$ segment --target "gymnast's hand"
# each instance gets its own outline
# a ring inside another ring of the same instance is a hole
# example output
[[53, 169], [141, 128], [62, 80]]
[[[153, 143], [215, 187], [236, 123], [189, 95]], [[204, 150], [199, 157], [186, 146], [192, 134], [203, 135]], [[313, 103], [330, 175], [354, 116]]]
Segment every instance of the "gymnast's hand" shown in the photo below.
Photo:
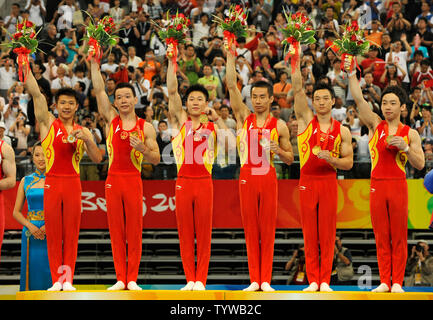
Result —
[[129, 138], [130, 142], [130, 146], [136, 150], [142, 153], [143, 153], [146, 151], [146, 147], [143, 141], [137, 137], [130, 135]]
[[399, 136], [393, 136], [388, 143], [389, 146], [393, 146], [399, 149], [400, 150], [405, 150], [408, 145], [404, 140], [403, 137]]
[[330, 154], [329, 150], [321, 150], [317, 155], [318, 158], [324, 160], [330, 164], [333, 165], [334, 160], [335, 158], [331, 156], [331, 152]]

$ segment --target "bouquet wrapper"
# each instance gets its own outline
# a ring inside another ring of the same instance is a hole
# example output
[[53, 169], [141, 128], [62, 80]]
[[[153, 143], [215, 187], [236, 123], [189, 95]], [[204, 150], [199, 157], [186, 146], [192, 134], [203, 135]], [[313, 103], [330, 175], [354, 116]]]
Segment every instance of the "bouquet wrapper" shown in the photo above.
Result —
[[18, 71], [19, 79], [21, 82], [25, 82], [27, 78], [28, 73], [30, 69], [29, 61], [29, 57], [28, 56], [31, 52], [31, 50], [25, 47], [14, 48], [13, 52], [17, 54], [18, 56], [18, 67], [19, 67]]
[[297, 65], [300, 59], [299, 47], [299, 41], [298, 41], [292, 37], [287, 39], [287, 42], [291, 44], [291, 45], [288, 52], [285, 57], [286, 64], [290, 59], [291, 65], [291, 70], [292, 74], [294, 73]]
[[228, 46], [228, 49], [232, 55], [237, 56], [237, 52], [232, 49], [232, 44], [235, 44], [236, 48], [238, 45], [237, 40], [235, 34], [229, 31], [225, 30], [223, 33], [224, 37], [227, 42]]
[[177, 63], [178, 45], [178, 40], [177, 40], [173, 38], [167, 38], [166, 41], [167, 47], [172, 46], [173, 50], [172, 53], [168, 53], [167, 56], [172, 62], [174, 66], [175, 74], [177, 71]]
[[354, 55], [346, 53], [343, 53], [341, 57], [342, 62], [341, 65], [341, 69], [342, 71], [346, 71], [344, 67], [344, 63], [346, 60], [350, 61], [349, 75], [353, 71], [355, 66], [360, 71], [361, 71], [356, 58]]
[[99, 65], [102, 58], [103, 52], [102, 54], [102, 49], [97, 40], [93, 38], [90, 38], [88, 42], [89, 48], [87, 60], [89, 61], [90, 60], [94, 57]]

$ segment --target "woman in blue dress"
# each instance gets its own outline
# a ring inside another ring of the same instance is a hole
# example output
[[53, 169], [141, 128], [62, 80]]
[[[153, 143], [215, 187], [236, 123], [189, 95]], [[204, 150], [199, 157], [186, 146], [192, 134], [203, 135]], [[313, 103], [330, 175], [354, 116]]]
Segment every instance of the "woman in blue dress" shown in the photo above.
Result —
[[[35, 290], [45, 290], [52, 286], [52, 281], [49, 266], [46, 241], [43, 202], [45, 175], [45, 169], [46, 167], [44, 155], [40, 142], [33, 145], [32, 154], [32, 159], [36, 169], [34, 173], [24, 177], [21, 181], [18, 188], [13, 215], [16, 220], [23, 225], [21, 248], [21, 263], [20, 286], [20, 291]], [[27, 219], [23, 216], [22, 211], [26, 198], [28, 207]]]

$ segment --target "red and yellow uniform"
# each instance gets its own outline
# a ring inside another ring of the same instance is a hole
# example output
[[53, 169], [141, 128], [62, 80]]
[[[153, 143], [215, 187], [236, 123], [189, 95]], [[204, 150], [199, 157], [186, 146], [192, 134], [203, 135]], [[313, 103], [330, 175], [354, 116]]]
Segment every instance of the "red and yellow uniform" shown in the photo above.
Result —
[[[333, 119], [327, 133], [322, 133], [316, 115], [304, 132], [298, 135], [298, 145], [301, 168], [299, 186], [301, 220], [304, 238], [306, 266], [307, 277], [310, 284], [315, 282], [319, 285], [324, 282], [329, 284], [332, 271], [332, 264], [334, 253], [336, 226], [337, 204], [337, 190], [336, 169], [324, 160], [319, 158], [312, 152], [317, 145], [323, 150], [329, 150], [332, 157], [338, 158], [340, 154], [341, 136], [341, 124]], [[319, 245], [320, 247], [320, 258], [319, 255]]]
[[[1, 250], [4, 233], [5, 223], [4, 203], [3, 197], [3, 193], [4, 192], [0, 191], [0, 258], [1, 256]], [[0, 139], [0, 179], [3, 178], [2, 161], [3, 157], [2, 148], [4, 141]]]
[[[192, 126], [192, 122], [189, 118], [184, 124], [178, 134], [172, 141], [173, 150], [177, 164], [178, 174], [175, 193], [176, 201], [176, 217], [179, 236], [181, 257], [187, 282], [194, 281], [200, 281], [206, 285], [210, 257], [212, 224], [213, 200], [213, 186], [211, 177], [212, 167], [216, 153], [216, 132], [213, 122], [202, 123], [196, 131]], [[194, 233], [196, 234], [197, 244], [197, 268], [195, 264]]]
[[[408, 212], [408, 190], [406, 178], [405, 165], [407, 161], [407, 154], [404, 152], [394, 147], [388, 147], [386, 140], [388, 136], [388, 125], [386, 121], [382, 121], [377, 127], [369, 143], [371, 159], [371, 175], [370, 208], [372, 224], [375, 233], [378, 263], [381, 282], [386, 284], [391, 288], [391, 276], [392, 282], [402, 285], [404, 277], [407, 255], [407, 234]], [[409, 145], [409, 135], [410, 127], [400, 123], [396, 135], [403, 137], [404, 141]]]
[[[79, 164], [84, 152], [84, 143], [81, 139], [71, 143], [70, 144], [66, 130], [62, 122], [57, 118], [52, 124], [47, 135], [42, 143], [46, 161], [46, 173], [44, 197], [45, 224], [47, 239], [47, 247], [51, 274], [53, 283], [57, 282], [61, 279], [72, 283], [72, 279], [62, 278], [62, 265], [70, 268], [72, 278], [74, 274], [81, 218], [81, 187], [79, 171]], [[73, 131], [82, 127], [74, 124]]]
[[114, 262], [117, 280], [126, 284], [132, 281], [136, 282], [137, 280], [142, 251], [143, 196], [143, 192], [141, 176], [141, 166], [143, 158], [143, 154], [130, 146], [129, 136], [134, 135], [140, 138], [144, 143], [145, 139], [143, 131], [145, 120], [137, 117], [136, 126], [130, 130], [124, 130], [120, 116], [116, 116], [111, 122], [107, 139], [107, 148], [109, 159], [109, 165], [108, 174], [105, 186], [105, 192], [107, 204], [107, 214]]
[[264, 282], [271, 283], [277, 211], [277, 200], [278, 196], [276, 171], [273, 162], [274, 154], [265, 152], [262, 145], [267, 144], [272, 140], [278, 142], [277, 119], [269, 115], [262, 128], [257, 128], [256, 114], [250, 114], [246, 119], [240, 132], [237, 137], [238, 149], [241, 165], [239, 180], [240, 204], [248, 257], [248, 264], [251, 283], [256, 282], [260, 284]]

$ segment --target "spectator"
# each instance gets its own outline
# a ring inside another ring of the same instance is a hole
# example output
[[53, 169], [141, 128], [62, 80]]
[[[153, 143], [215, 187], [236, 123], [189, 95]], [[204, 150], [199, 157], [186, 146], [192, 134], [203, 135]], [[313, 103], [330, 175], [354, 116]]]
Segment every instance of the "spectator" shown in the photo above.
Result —
[[81, 81], [77, 81], [73, 87], [77, 94], [77, 100], [80, 108], [84, 106], [84, 100], [86, 99], [86, 95], [84, 92], [86, 88], [86, 87], [85, 83]]
[[115, 63], [116, 59], [114, 53], [110, 53], [107, 58], [107, 62], [101, 65], [101, 72], [104, 72], [108, 74], [109, 75], [115, 72], [119, 64]]
[[117, 71], [114, 73], [110, 74], [110, 78], [114, 79], [116, 82], [116, 84], [124, 82], [129, 82], [130, 79], [129, 78], [127, 66], [128, 60], [128, 56], [126, 55], [122, 55], [120, 59], [120, 62]]
[[[210, 41], [208, 49], [206, 50], [204, 54], [204, 58], [210, 63], [213, 61], [216, 56], [224, 57], [225, 53], [222, 49], [222, 40], [220, 37], [216, 36]], [[189, 47], [190, 46], [187, 46], [187, 51]]]
[[379, 58], [385, 61], [386, 54], [387, 54], [390, 52], [392, 44], [391, 42], [391, 38], [388, 32], [384, 32], [382, 36], [381, 47], [379, 51], [378, 58]]
[[422, 119], [416, 121], [415, 127], [420, 135], [420, 136], [423, 142], [426, 139], [433, 139], [433, 128], [431, 110], [431, 106], [427, 105], [422, 105], [421, 108]]
[[145, 112], [144, 117], [147, 122], [152, 124], [154, 127], [156, 132], [158, 132], [159, 128], [158, 128], [161, 123], [161, 121], [164, 121], [164, 122], [167, 127], [167, 124], [164, 120], [158, 121], [154, 119], [154, 112], [152, 107], [150, 106], [146, 106], [145, 108]]
[[[394, 63], [399, 66], [397, 75], [402, 77], [402, 84], [405, 84], [408, 90], [410, 82], [408, 74], [407, 66], [407, 62], [412, 52], [411, 48], [407, 41], [406, 35], [402, 34], [401, 38], [392, 45], [389, 53], [386, 54], [385, 61], [389, 63]], [[402, 43], [404, 44], [406, 51], [401, 51], [402, 47]]]
[[189, 81], [189, 85], [193, 85], [197, 83], [199, 77], [198, 73], [199, 73], [202, 66], [201, 60], [197, 57], [194, 46], [190, 44], [185, 47], [185, 53], [181, 53], [179, 61], [179, 67], [181, 70], [187, 77]]
[[349, 126], [352, 136], [353, 137], [357, 137], [361, 136], [361, 128], [360, 121], [358, 117], [356, 109], [354, 105], [349, 105], [351, 106], [347, 107], [346, 118], [342, 123], [344, 126], [345, 124]]
[[285, 267], [285, 271], [289, 271], [289, 276], [287, 280], [287, 285], [307, 285], [308, 283], [306, 272], [305, 256], [304, 245], [299, 245], [298, 249], [294, 250], [293, 254], [290, 260], [286, 263]]
[[[217, 89], [217, 95], [219, 99], [222, 99], [226, 97], [226, 87], [225, 78], [226, 72], [225, 61], [222, 57], [216, 56], [213, 61], [212, 66], [213, 75], [217, 77], [219, 81]], [[239, 68], [242, 68], [243, 72], [245, 72], [245, 68], [241, 67], [241, 64], [238, 64]], [[247, 66], [247, 70], [249, 70]]]
[[120, 29], [118, 33], [120, 39], [119, 44], [125, 51], [129, 47], [136, 47], [140, 42], [140, 34], [138, 29], [137, 29], [135, 21], [128, 15], [127, 17], [126, 15], [123, 23], [120, 27]]
[[5, 134], [6, 128], [6, 126], [4, 122], [2, 121], [0, 121], [0, 140], [3, 140], [11, 146], [12, 146], [11, 138]]
[[[46, 54], [50, 52], [56, 46], [58, 41], [57, 38], [57, 29], [55, 25], [53, 24], [49, 24], [46, 28], [46, 32], [45, 36], [41, 37], [38, 47], [41, 51], [39, 53], [39, 59], [44, 62], [47, 62], [47, 59]], [[53, 79], [49, 79], [47, 80], [51, 80]]]
[[125, 11], [124, 9], [120, 7], [120, 0], [114, 0], [114, 6], [110, 8], [109, 14], [113, 19], [116, 24], [120, 24], [123, 19], [125, 15]]
[[230, 115], [230, 109], [227, 105], [223, 104], [219, 107], [219, 114], [222, 119], [227, 127], [232, 130], [236, 131], [236, 121], [231, 118]]
[[218, 77], [212, 74], [213, 70], [212, 71], [212, 66], [206, 63], [203, 67], [203, 74], [204, 76], [198, 79], [197, 83], [203, 85], [208, 91], [209, 96], [209, 100], [207, 101], [213, 101], [217, 96], [217, 89], [220, 84]]
[[6, 57], [1, 59], [0, 62], [0, 96], [4, 98], [5, 100], [8, 96], [7, 93], [9, 89], [13, 85], [17, 78], [16, 71], [13, 64], [12, 60], [8, 57], [6, 56]]
[[343, 105], [342, 99], [340, 97], [336, 97], [334, 106], [333, 107], [331, 111], [331, 117], [340, 122], [343, 122], [346, 117], [346, 109]]
[[365, 98], [373, 103], [375, 103], [379, 105], [381, 100], [381, 88], [373, 83], [374, 80], [373, 75], [371, 72], [367, 72], [364, 76], [365, 84], [362, 88], [363, 93]]
[[354, 270], [352, 264], [352, 257], [350, 252], [348, 248], [343, 247], [341, 240], [341, 236], [338, 235], [336, 236], [334, 253], [333, 268], [334, 272], [332, 273], [331, 280], [331, 284], [348, 285], [350, 284], [352, 279], [354, 275]]
[[104, 8], [101, 4], [100, 0], [93, 0], [92, 3], [88, 3], [88, 6], [87, 11], [92, 17], [95, 21], [99, 20], [103, 14], [104, 12]]
[[5, 17], [4, 23], [4, 27], [7, 31], [6, 37], [7, 41], [11, 40], [9, 35], [13, 35], [15, 33], [17, 24], [22, 22], [23, 20], [21, 16], [20, 15], [20, 4], [18, 3], [13, 3], [11, 6], [11, 11], [9, 15]]
[[135, 96], [139, 99], [135, 106], [135, 110], [138, 116], [144, 117], [144, 109], [148, 102], [148, 95], [150, 88], [150, 84], [148, 80], [143, 77], [144, 72], [144, 68], [137, 68], [134, 73], [132, 78], [130, 82], [134, 88], [135, 92]]
[[68, 29], [72, 28], [73, 16], [74, 12], [80, 10], [75, 0], [64, 0], [59, 3], [58, 8], [58, 9], [55, 13], [53, 18], [50, 23], [53, 24], [57, 19], [57, 29], [59, 32], [63, 32], [67, 30]]
[[149, 15], [150, 19], [155, 20], [160, 19], [160, 18], [163, 13], [159, 4], [156, 4], [154, 0], [148, 0], [147, 3], [147, 11], [146, 11]]
[[74, 60], [74, 58], [78, 53], [79, 46], [78, 45], [76, 35], [76, 29], [70, 29], [66, 31], [66, 35], [61, 41], [64, 45], [66, 49], [67, 53], [66, 63], [69, 64]]
[[367, 30], [365, 33], [365, 39], [369, 41], [372, 46], [381, 46], [382, 42], [383, 31], [382, 30], [382, 26], [379, 20], [373, 20], [371, 23], [371, 29]]
[[[334, 89], [335, 95], [339, 97], [343, 100], [343, 105], [345, 102], [346, 94], [346, 90], [348, 86], [348, 81], [347, 76], [344, 76], [344, 72], [341, 69], [341, 62], [338, 58], [333, 61], [333, 70], [327, 73], [327, 76], [331, 81], [332, 88]], [[304, 78], [307, 82], [311, 79], [305, 78]]]
[[424, 58], [422, 51], [418, 50], [417, 49], [414, 53], [413, 58], [409, 66], [409, 75], [412, 79], [413, 81], [413, 75], [417, 72], [421, 71], [421, 62]]
[[108, 98], [111, 104], [115, 103], [114, 102], [114, 97], [115, 99], [114, 93], [116, 86], [116, 82], [114, 79], [108, 78], [106, 80], [106, 89]]
[[430, 66], [430, 61], [427, 59], [423, 59], [420, 64], [420, 71], [414, 73], [413, 77], [412, 78], [411, 88], [417, 87], [418, 86], [425, 81], [433, 80], [433, 71]]
[[405, 285], [410, 287], [415, 286], [433, 286], [433, 258], [429, 252], [429, 247], [426, 241], [422, 240], [412, 247], [412, 250], [406, 266], [406, 272], [410, 274], [405, 280]]
[[382, 59], [378, 58], [379, 51], [380, 51], [378, 47], [374, 46], [371, 46], [369, 51], [368, 53], [368, 57], [365, 59], [360, 63], [363, 69], [363, 73], [364, 75], [370, 72], [372, 73], [373, 77], [373, 82], [376, 86], [380, 86], [381, 85], [380, 80], [380, 78], [385, 71], [385, 61]]
[[341, 21], [344, 23], [352, 23], [350, 22], [354, 20], [357, 21], [360, 14], [359, 5], [357, 0], [350, 0], [349, 3], [349, 5], [344, 12], [341, 17]]
[[286, 123], [289, 119], [290, 115], [293, 111], [292, 105], [293, 97], [288, 97], [288, 92], [291, 90], [292, 86], [288, 81], [288, 74], [284, 71], [279, 74], [278, 78], [279, 82], [275, 83], [273, 86], [274, 97], [274, 101], [276, 101], [279, 106], [281, 110], [280, 111], [281, 117]]
[[4, 111], [1, 117], [4, 122], [6, 126], [6, 135], [9, 135], [11, 126], [14, 124], [20, 112], [22, 112], [21, 107], [19, 104], [19, 97], [11, 93], [9, 97], [9, 100], [7, 105], [5, 105]]
[[433, 15], [431, 11], [431, 8], [429, 3], [425, 1], [424, 0], [421, 4], [421, 13], [416, 17], [414, 21], [414, 25], [417, 25], [421, 18], [424, 18], [426, 23], [430, 31], [433, 26]]
[[[156, 139], [160, 152], [161, 159], [161, 163], [155, 166], [154, 175], [154, 179], [175, 179], [177, 175], [177, 170], [176, 165], [174, 162], [174, 156], [172, 148], [171, 139], [171, 132], [168, 128], [166, 120], [160, 120], [157, 125], [157, 135]], [[148, 110], [151, 107], [147, 107]]]
[[[405, 70], [399, 64], [395, 62], [387, 62], [385, 70], [380, 79], [380, 82], [384, 88], [391, 84], [391, 81], [394, 80], [396, 81], [397, 85], [401, 86], [402, 85], [402, 81], [406, 74]], [[398, 75], [397, 71], [401, 71], [401, 75]]]
[[252, 18], [252, 24], [255, 25], [258, 31], [267, 31], [272, 17], [272, 9], [271, 5], [270, 5], [263, 0], [258, 0], [252, 7], [250, 13], [250, 18]]
[[67, 65], [65, 64], [60, 64], [57, 70], [57, 78], [56, 78], [52, 81], [51, 90], [52, 95], [54, 96], [59, 89], [65, 87], [72, 87], [72, 83], [70, 78], [66, 75], [69, 73], [69, 69]]
[[9, 127], [9, 134], [16, 138], [18, 142], [15, 151], [16, 156], [25, 156], [27, 153], [28, 144], [27, 142], [27, 138], [30, 133], [31, 128], [27, 123], [27, 117], [23, 111], [19, 111], [18, 115], [15, 120], [13, 124]]
[[209, 33], [210, 27], [208, 23], [209, 19], [209, 17], [206, 13], [202, 13], [200, 16], [200, 22], [194, 23], [193, 26], [193, 31], [192, 44], [196, 47], [204, 48], [204, 44], [207, 40], [209, 36]]
[[27, 108], [28, 102], [30, 98], [29, 94], [25, 93], [24, 83], [20, 82], [15, 82], [12, 87], [8, 90], [8, 95], [12, 94], [13, 92], [14, 96], [19, 98], [19, 104], [22, 111], [27, 115]]
[[135, 68], [134, 69], [138, 68], [140, 64], [143, 60], [140, 57], [136, 56], [136, 48], [132, 46], [128, 47], [128, 62], [127, 66], [131, 66]]
[[393, 42], [398, 40], [398, 39], [402, 37], [403, 34], [411, 29], [411, 23], [407, 20], [405, 19], [403, 14], [401, 11], [402, 9], [401, 4], [399, 1], [395, 1], [392, 5], [393, 14], [392, 14], [391, 18], [387, 24], [386, 28], [390, 33], [391, 38]]
[[33, 22], [38, 29], [43, 26], [45, 15], [46, 17], [46, 9], [44, 4], [44, 0], [27, 0], [27, 3], [24, 9], [29, 11], [29, 20]]
[[430, 49], [433, 43], [433, 34], [428, 30], [427, 26], [428, 26], [426, 18], [420, 18], [415, 30], [414, 35], [411, 42], [412, 46], [412, 53], [411, 58], [413, 58], [413, 51], [419, 50], [423, 52], [423, 57], [426, 58], [430, 57], [431, 53]]
[[271, 66], [270, 62], [270, 58], [268, 55], [264, 55], [260, 57], [260, 65], [262, 68], [264, 72], [264, 76], [268, 81], [272, 83], [276, 80], [276, 76], [275, 72]]
[[41, 63], [40, 62], [36, 62], [31, 64], [32, 70], [35, 78], [39, 86], [39, 87], [43, 88], [43, 91], [46, 92], [50, 92], [50, 83], [47, 79], [42, 76], [42, 74], [44, 74], [46, 70], [45, 66]]
[[239, 46], [236, 48], [236, 52], [238, 56], [238, 58], [240, 57], [244, 57], [251, 67], [252, 63], [253, 64], [251, 51], [247, 48], [245, 47], [246, 41], [246, 39], [242, 37], [239, 37], [237, 41]]
[[80, 66], [77, 66], [75, 69], [74, 75], [72, 76], [71, 81], [71, 86], [74, 87], [77, 82], [83, 82], [85, 86], [84, 91], [83, 91], [85, 95], [87, 95], [89, 91], [91, 83], [91, 80], [86, 76], [84, 67]]

